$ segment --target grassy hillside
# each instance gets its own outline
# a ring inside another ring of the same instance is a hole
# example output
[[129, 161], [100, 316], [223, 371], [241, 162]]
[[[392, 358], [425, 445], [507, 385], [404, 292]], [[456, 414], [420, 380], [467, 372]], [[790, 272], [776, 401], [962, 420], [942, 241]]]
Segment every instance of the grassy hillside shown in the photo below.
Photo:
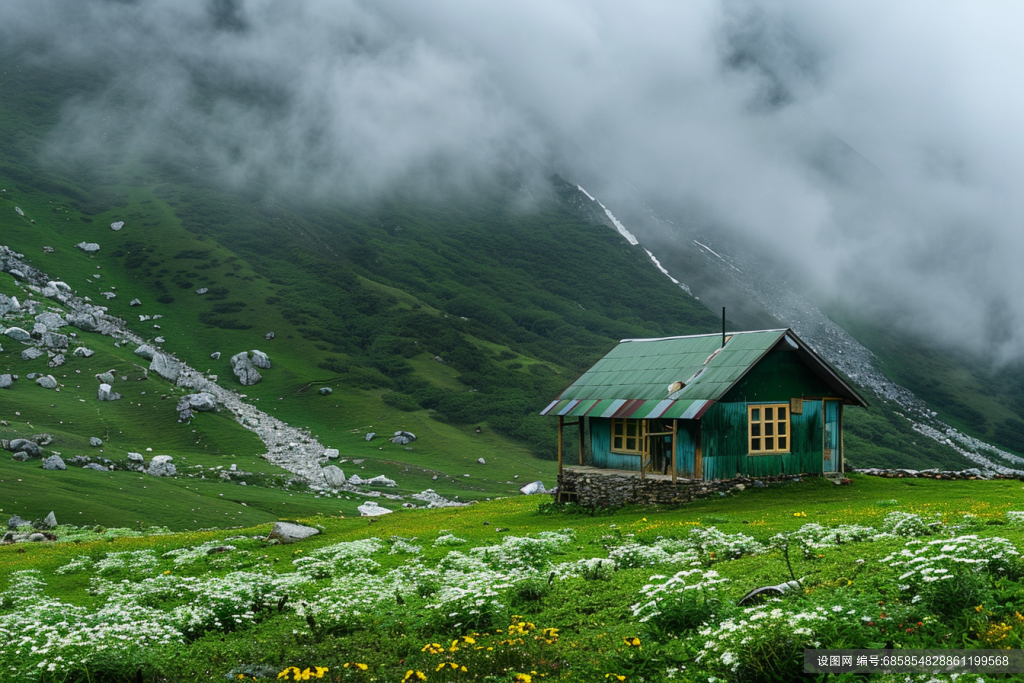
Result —
[[[838, 487], [819, 479], [749, 490], [672, 509], [644, 508], [591, 516], [539, 506], [537, 498], [505, 499], [456, 510], [410, 511], [379, 519], [313, 517], [322, 534], [295, 545], [273, 545], [263, 540], [270, 525], [231, 531], [125, 537], [61, 528], [70, 542], [0, 547], [0, 667], [13, 681], [81, 681], [276, 680], [306, 671], [330, 681], [583, 681], [832, 680], [834, 676], [802, 674], [803, 648], [1020, 648], [1024, 643], [1024, 580], [1019, 481], [889, 480], [855, 476], [852, 486]], [[799, 587], [748, 605], [736, 604], [749, 590], [799, 579]], [[871, 680], [903, 680], [875, 673]]]

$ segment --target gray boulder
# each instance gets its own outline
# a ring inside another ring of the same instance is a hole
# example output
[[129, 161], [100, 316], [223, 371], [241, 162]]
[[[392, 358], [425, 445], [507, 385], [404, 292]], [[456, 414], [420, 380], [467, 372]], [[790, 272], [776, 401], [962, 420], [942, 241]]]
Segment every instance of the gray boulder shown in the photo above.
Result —
[[31, 440], [41, 446], [46, 446], [53, 443], [54, 439], [53, 435], [44, 432], [32, 436]]
[[35, 316], [35, 322], [45, 325], [48, 329], [53, 330], [67, 326], [67, 321], [58, 314], [51, 312], [45, 312]]
[[323, 456], [329, 459], [337, 459], [340, 455], [340, 450], [332, 448], [328, 448], [324, 450]]
[[216, 400], [213, 394], [206, 392], [202, 392], [194, 394], [190, 394], [186, 396], [192, 408], [198, 411], [207, 412], [216, 410]]
[[89, 442], [90, 446], [97, 447], [102, 446], [103, 442], [100, 438], [96, 437], [90, 437]]
[[265, 335], [265, 339], [267, 340], [271, 340], [275, 338], [275, 334], [272, 330]]
[[144, 457], [140, 453], [130, 452], [127, 454], [128, 468], [133, 471], [144, 471], [145, 469]]
[[31, 339], [31, 334], [23, 328], [17, 327], [13, 327], [5, 329], [4, 334], [12, 339], [16, 341], [27, 341]]
[[361, 505], [357, 508], [361, 516], [379, 516], [392, 513], [393, 511], [387, 508], [380, 506], [376, 502], [371, 500]]
[[99, 387], [97, 396], [99, 401], [114, 401], [119, 400], [122, 398], [121, 394], [114, 392], [110, 384], [108, 383], [102, 383]]
[[99, 316], [94, 312], [86, 312], [75, 312], [68, 314], [67, 319], [68, 325], [72, 326], [84, 331], [94, 332], [100, 330], [101, 326], [99, 322]]
[[233, 372], [239, 380], [242, 385], [247, 386], [253, 385], [260, 381], [262, 377], [254, 367], [248, 356], [248, 353], [243, 351], [235, 355], [231, 359], [231, 363]]
[[115, 381], [115, 377], [112, 370], [106, 372], [95, 375], [96, 379], [102, 383], [110, 384]]
[[73, 352], [73, 356], [84, 358], [88, 358], [94, 355], [95, 353], [94, 351], [85, 347], [77, 347]]
[[152, 458], [148, 468], [147, 473], [153, 476], [173, 476], [177, 474], [176, 468], [172, 461], [172, 456], [166, 455], [159, 455]]
[[330, 395], [333, 393], [333, 389], [329, 387], [323, 387], [319, 389], [319, 394], [322, 395]]
[[28, 521], [21, 518], [17, 515], [14, 515], [8, 519], [8, 529], [12, 530], [16, 530], [20, 527], [29, 524]]
[[268, 357], [264, 352], [257, 350], [252, 350], [252, 363], [255, 367], [263, 369], [271, 369], [271, 363]]
[[218, 352], [211, 353], [210, 357], [215, 360], [219, 360], [221, 356], [221, 352], [217, 351]]
[[368, 442], [372, 441], [376, 434], [375, 432], [368, 432], [365, 436], [365, 441]]
[[97, 471], [105, 471], [103, 472], [110, 471], [108, 467], [101, 465], [97, 463], [90, 463], [83, 466], [83, 469], [89, 469]]
[[14, 452], [22, 451], [27, 453], [33, 457], [40, 457], [42, 454], [42, 449], [38, 444], [31, 440], [23, 438], [17, 438], [8, 442], [7, 450]]
[[152, 360], [157, 352], [151, 345], [143, 344], [136, 348], [134, 352], [137, 355], [147, 360]]
[[177, 361], [162, 353], [156, 353], [153, 357], [149, 369], [170, 382], [175, 382], [181, 374], [181, 364]]
[[50, 368], [54, 368], [62, 366], [66, 361], [65, 354], [58, 354], [49, 360], [48, 365]]
[[391, 444], [406, 445], [416, 440], [416, 436], [410, 432], [402, 430], [394, 433], [394, 437], [390, 439]]
[[397, 483], [383, 475], [380, 475], [363, 481], [364, 484], [372, 486], [379, 486], [396, 487]]
[[32, 542], [41, 542], [47, 540], [47, 538], [45, 534], [38, 532], [34, 532], [27, 537], [27, 541]]
[[140, 306], [142, 305], [141, 301], [137, 298], [134, 298], [129, 302], [129, 306]]
[[92, 254], [97, 252], [100, 250], [100, 246], [96, 243], [88, 243], [83, 241], [75, 245], [78, 248], [82, 250], [87, 253]]
[[477, 462], [482, 465], [486, 465], [486, 463], [485, 459], [481, 457], [482, 458], [478, 458]]
[[42, 460], [42, 468], [46, 470], [65, 470], [67, 469], [66, 465], [59, 455], [52, 455]]
[[346, 479], [342, 470], [336, 466], [330, 465], [321, 470], [322, 473], [327, 484], [330, 488], [340, 488], [346, 483]]
[[22, 351], [20, 355], [23, 361], [30, 361], [45, 355], [44, 351], [37, 347], [31, 347]]
[[531, 495], [548, 493], [541, 481], [535, 481], [520, 487], [520, 492], [524, 495]]
[[13, 383], [13, 379], [11, 374], [2, 374], [0, 377], [0, 388], [5, 389], [11, 387]]
[[69, 345], [69, 338], [65, 335], [48, 330], [40, 335], [41, 343], [46, 347], [53, 349], [66, 349]]
[[118, 221], [111, 223], [110, 227], [114, 231], [119, 231], [123, 228], [124, 224], [124, 221]]
[[276, 539], [285, 544], [292, 543], [311, 537], [320, 533], [318, 529], [302, 525], [286, 522], [276, 522], [268, 537], [270, 539]]
[[52, 375], [48, 375], [44, 376], [40, 376], [35, 380], [38, 385], [46, 389], [55, 389], [58, 385], [57, 381], [53, 377]]
[[31, 459], [28, 453], [24, 451], [20, 451], [13, 454], [12, 457], [13, 460], [21, 462], [26, 462]]
[[58, 524], [53, 511], [50, 511], [48, 515], [44, 518], [43, 523], [44, 526], [51, 529], [59, 525]]
[[199, 295], [203, 295], [209, 292], [209, 288], [204, 287], [197, 290], [196, 289], [196, 294]]

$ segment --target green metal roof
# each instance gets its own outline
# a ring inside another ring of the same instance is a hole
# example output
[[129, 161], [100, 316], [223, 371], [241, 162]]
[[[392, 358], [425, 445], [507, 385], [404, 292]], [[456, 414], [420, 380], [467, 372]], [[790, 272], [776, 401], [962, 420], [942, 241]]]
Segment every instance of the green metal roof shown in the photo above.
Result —
[[[727, 342], [723, 348], [721, 334], [649, 339], [627, 339], [622, 341], [580, 377], [540, 413], [566, 416], [637, 417], [645, 416], [700, 417], [712, 402], [719, 400], [769, 351], [781, 342], [791, 345], [821, 377], [854, 404], [867, 406], [859, 395], [823, 360], [788, 328], [727, 334]], [[670, 393], [669, 386], [676, 382], [682, 382], [684, 387]]]
[[[787, 333], [786, 329], [754, 332], [734, 333], [723, 348], [720, 334], [654, 339], [623, 340], [561, 394], [559, 399], [685, 399], [718, 400], [769, 350]], [[677, 381], [686, 383], [684, 388], [670, 395], [666, 388]]]

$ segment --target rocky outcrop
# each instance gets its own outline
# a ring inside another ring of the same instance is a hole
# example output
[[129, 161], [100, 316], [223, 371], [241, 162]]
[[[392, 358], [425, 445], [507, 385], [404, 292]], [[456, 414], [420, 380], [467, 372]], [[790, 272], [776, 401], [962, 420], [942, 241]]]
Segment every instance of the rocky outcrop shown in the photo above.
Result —
[[19, 438], [8, 441], [5, 449], [14, 452], [26, 452], [32, 457], [40, 457], [42, 454], [42, 450], [38, 443], [29, 439]]
[[97, 398], [101, 401], [113, 401], [120, 400], [122, 396], [113, 390], [111, 385], [107, 383], [103, 383], [98, 387]]
[[346, 479], [343, 471], [335, 465], [330, 465], [323, 468], [322, 473], [327, 486], [335, 489], [340, 488], [345, 485]]
[[263, 378], [253, 365], [252, 361], [250, 360], [247, 352], [241, 352], [231, 357], [231, 364], [233, 372], [243, 386], [250, 386], [255, 384]]
[[177, 475], [176, 467], [172, 461], [172, 456], [166, 455], [159, 455], [152, 458], [149, 465], [147, 473], [153, 476], [168, 477]]
[[41, 324], [45, 325], [48, 329], [53, 330], [67, 326], [67, 321], [58, 314], [51, 312], [45, 312], [35, 316], [35, 322]]
[[253, 366], [263, 369], [271, 369], [271, 363], [267, 355], [261, 351], [255, 349], [251, 351], [252, 357], [252, 361]]
[[67, 469], [66, 465], [60, 456], [56, 455], [52, 455], [42, 460], [42, 468], [46, 470], [65, 470]]
[[292, 543], [309, 538], [320, 533], [318, 529], [306, 526], [288, 522], [276, 522], [267, 539], [275, 539], [284, 544]]

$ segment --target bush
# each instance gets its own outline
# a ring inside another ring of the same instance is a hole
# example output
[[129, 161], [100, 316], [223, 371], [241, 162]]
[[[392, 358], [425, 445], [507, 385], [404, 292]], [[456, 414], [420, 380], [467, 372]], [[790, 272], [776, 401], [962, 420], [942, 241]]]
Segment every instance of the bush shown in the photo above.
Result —
[[419, 405], [414, 398], [405, 394], [396, 392], [390, 392], [382, 395], [382, 401], [389, 406], [405, 412], [412, 412], [420, 409]]

